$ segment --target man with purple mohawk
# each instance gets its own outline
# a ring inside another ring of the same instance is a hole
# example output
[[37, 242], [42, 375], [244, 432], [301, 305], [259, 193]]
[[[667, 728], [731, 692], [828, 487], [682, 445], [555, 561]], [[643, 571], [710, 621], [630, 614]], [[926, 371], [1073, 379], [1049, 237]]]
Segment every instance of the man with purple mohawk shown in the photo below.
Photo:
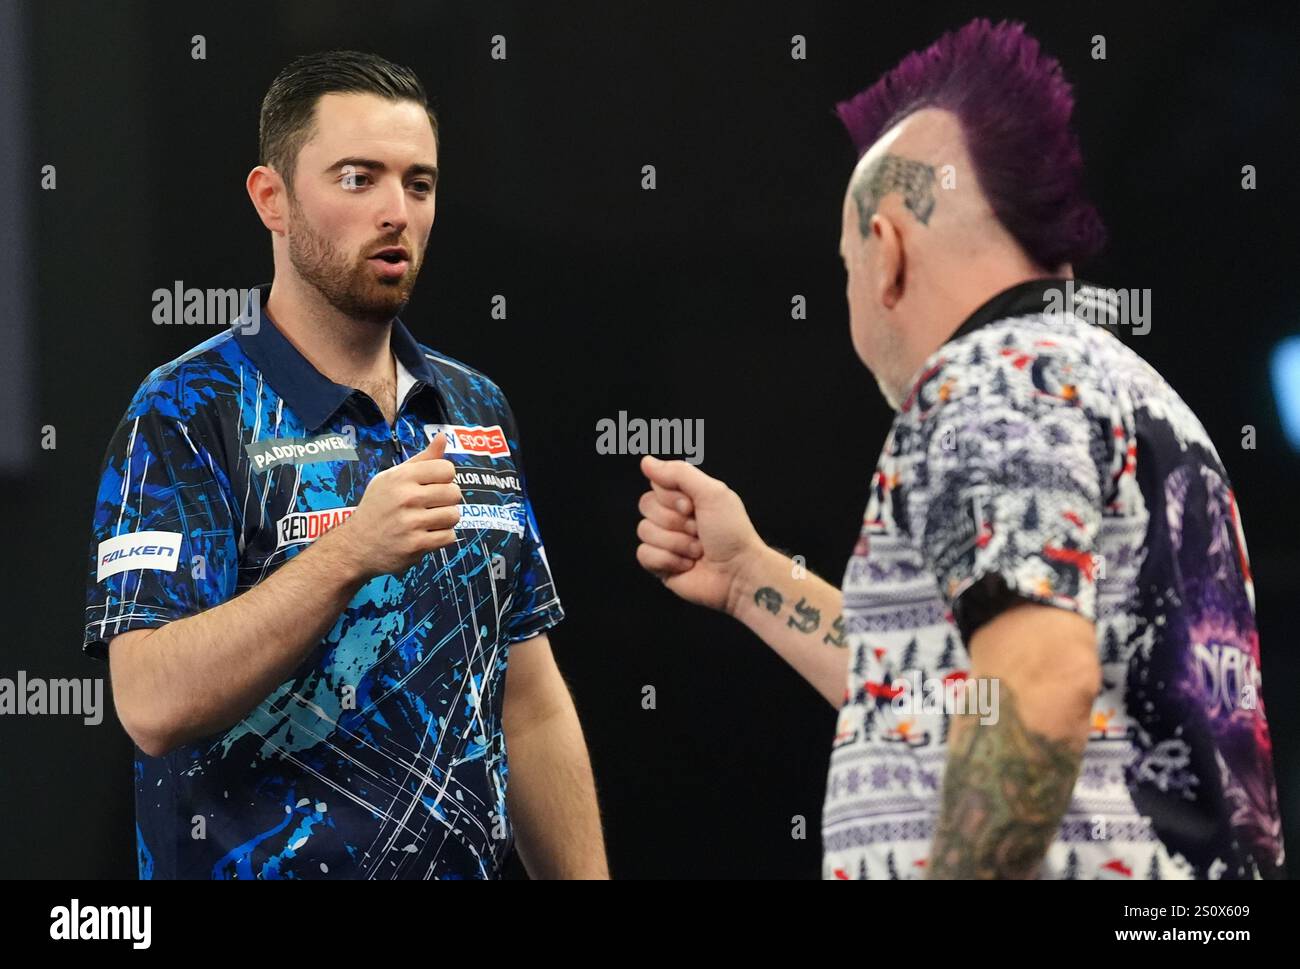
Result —
[[1109, 331], [1135, 308], [1073, 278], [1073, 266], [1093, 256], [1105, 238], [1100, 218], [1082, 193], [1082, 159], [1069, 123], [1074, 99], [1059, 67], [1018, 24], [976, 20], [907, 58], [838, 111], [860, 155], [843, 200], [841, 239], [853, 346], [896, 413], [874, 475], [860, 535], [839, 591], [762, 542], [734, 491], [686, 462], [642, 459], [652, 487], [640, 500], [638, 562], [683, 599], [727, 612], [753, 630], [840, 711], [823, 814], [824, 875], [831, 878], [1281, 878], [1285, 869], [1248, 557], [1238, 509], [1225, 469], [1199, 420], [1162, 378]]

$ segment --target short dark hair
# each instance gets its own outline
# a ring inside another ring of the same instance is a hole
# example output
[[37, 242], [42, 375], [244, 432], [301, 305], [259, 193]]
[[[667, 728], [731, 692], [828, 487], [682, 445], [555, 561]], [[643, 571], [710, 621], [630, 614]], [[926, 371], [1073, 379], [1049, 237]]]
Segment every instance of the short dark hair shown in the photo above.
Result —
[[981, 187], [999, 221], [1038, 264], [1051, 271], [1065, 262], [1083, 262], [1097, 253], [1105, 241], [1105, 230], [1097, 211], [1084, 195], [1081, 151], [1070, 122], [1075, 99], [1057, 60], [1044, 52], [1022, 23], [976, 19], [954, 32], [947, 33], [925, 50], [911, 53], [867, 90], [836, 106], [860, 156], [887, 130], [916, 110], [932, 107], [953, 111], [959, 122]]
[[375, 54], [348, 50], [337, 50], [308, 54], [296, 58], [277, 75], [262, 102], [259, 126], [259, 163], [275, 168], [292, 193], [292, 176], [298, 154], [314, 133], [315, 111], [318, 100], [327, 93], [370, 93], [395, 101], [404, 100], [416, 102], [424, 108], [432, 126], [436, 145], [438, 137], [438, 122], [421, 82], [411, 69], [393, 63]]

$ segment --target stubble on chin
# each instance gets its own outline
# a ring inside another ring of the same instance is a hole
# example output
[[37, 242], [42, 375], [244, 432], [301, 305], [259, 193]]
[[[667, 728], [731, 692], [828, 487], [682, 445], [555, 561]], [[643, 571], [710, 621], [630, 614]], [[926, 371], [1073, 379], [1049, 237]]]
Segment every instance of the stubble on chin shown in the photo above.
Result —
[[315, 231], [294, 202], [290, 204], [289, 260], [301, 279], [319, 292], [326, 302], [343, 315], [356, 320], [385, 324], [401, 313], [408, 301], [420, 266], [413, 266], [400, 280], [386, 281], [376, 276], [372, 267], [363, 259], [359, 264], [349, 263], [344, 255], [325, 237]]

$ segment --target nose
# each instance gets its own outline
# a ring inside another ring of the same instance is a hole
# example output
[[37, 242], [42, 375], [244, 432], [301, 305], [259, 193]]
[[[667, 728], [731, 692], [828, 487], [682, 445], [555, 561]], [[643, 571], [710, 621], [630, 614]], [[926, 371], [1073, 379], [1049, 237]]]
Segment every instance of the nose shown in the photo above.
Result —
[[380, 200], [380, 208], [377, 214], [377, 224], [385, 236], [393, 235], [399, 236], [405, 231], [408, 224], [407, 200], [405, 191], [399, 182], [389, 184], [385, 191], [376, 195]]

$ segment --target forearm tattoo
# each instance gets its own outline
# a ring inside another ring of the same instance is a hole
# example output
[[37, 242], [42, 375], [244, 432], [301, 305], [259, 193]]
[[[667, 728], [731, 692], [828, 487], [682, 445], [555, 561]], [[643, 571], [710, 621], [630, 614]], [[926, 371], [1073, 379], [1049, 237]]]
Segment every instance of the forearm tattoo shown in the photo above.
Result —
[[1049, 738], [1029, 728], [1021, 719], [1012, 692], [1001, 683], [997, 723], [980, 725], [973, 714], [951, 747], [943, 787], [941, 811], [929, 860], [927, 877], [949, 879], [1027, 879], [1035, 877], [1069, 803], [1082, 758], [1082, 744]]
[[[821, 626], [821, 610], [807, 602], [802, 596], [797, 603], [792, 606], [792, 614], [788, 616], [786, 626], [807, 634], [815, 633]], [[786, 599], [777, 589], [770, 587], [761, 587], [754, 592], [754, 603], [774, 615], [779, 615]], [[844, 625], [842, 616], [836, 616], [831, 625], [831, 631], [823, 637], [822, 642], [837, 647], [843, 648], [847, 646], [844, 636]]]
[[781, 606], [783, 602], [783, 598], [778, 591], [770, 587], [763, 587], [756, 591], [754, 598], [756, 604], [766, 609], [773, 614], [779, 613]]
[[870, 234], [870, 221], [884, 196], [896, 190], [902, 194], [905, 205], [923, 225], [927, 225], [935, 205], [934, 185], [936, 172], [933, 166], [899, 156], [886, 154], [870, 164], [860, 173], [851, 191], [858, 207], [860, 232], [864, 238]]
[[801, 597], [799, 601], [793, 608], [795, 614], [789, 617], [786, 625], [797, 629], [801, 632], [808, 633], [816, 629], [820, 622], [821, 615], [820, 610], [806, 603], [805, 599]]

